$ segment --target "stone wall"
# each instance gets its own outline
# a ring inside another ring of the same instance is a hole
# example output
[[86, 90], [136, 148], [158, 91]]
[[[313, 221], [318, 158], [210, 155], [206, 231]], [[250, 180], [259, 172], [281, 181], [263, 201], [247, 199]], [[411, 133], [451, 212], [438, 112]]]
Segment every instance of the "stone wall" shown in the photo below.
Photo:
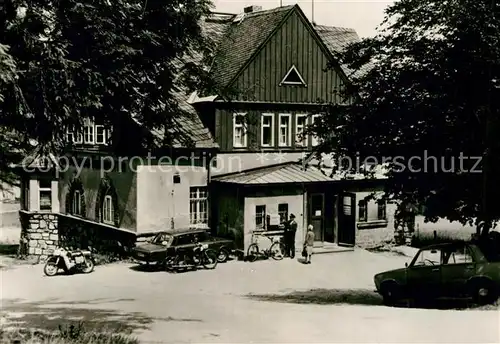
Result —
[[356, 229], [356, 246], [366, 249], [369, 249], [382, 246], [393, 241], [395, 232], [393, 224], [389, 222], [386, 227]]
[[91, 246], [95, 253], [117, 256], [123, 258], [127, 256], [131, 248], [135, 246], [137, 239], [136, 235], [107, 226], [81, 219], [69, 217], [64, 215], [47, 213], [33, 213], [20, 211], [21, 231], [21, 253], [31, 258], [38, 258], [41, 262], [53, 253], [54, 249], [59, 246], [66, 247], [73, 249], [87, 249]]
[[29, 213], [21, 211], [20, 214], [21, 228], [21, 245], [23, 245], [24, 253], [30, 256], [37, 256], [43, 259], [52, 254], [54, 249], [58, 246], [59, 242], [58, 227], [58, 218], [57, 214], [43, 213]]

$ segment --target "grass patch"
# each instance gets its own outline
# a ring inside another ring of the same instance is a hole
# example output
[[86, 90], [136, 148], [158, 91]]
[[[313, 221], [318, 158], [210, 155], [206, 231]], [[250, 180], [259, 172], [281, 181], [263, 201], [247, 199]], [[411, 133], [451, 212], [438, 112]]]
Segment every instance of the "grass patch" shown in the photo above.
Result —
[[75, 343], [82, 344], [139, 344], [139, 340], [127, 334], [123, 334], [107, 331], [97, 332], [99, 331], [86, 331], [83, 321], [76, 324], [66, 325], [60, 325], [58, 331], [53, 332], [20, 328], [0, 328], [0, 343], [3, 344], [51, 344], [71, 344]]

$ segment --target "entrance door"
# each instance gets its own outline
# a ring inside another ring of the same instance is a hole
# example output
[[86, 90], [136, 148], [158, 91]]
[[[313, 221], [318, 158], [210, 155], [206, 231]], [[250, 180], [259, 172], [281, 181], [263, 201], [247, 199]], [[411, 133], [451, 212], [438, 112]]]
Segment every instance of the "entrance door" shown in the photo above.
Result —
[[309, 217], [309, 224], [313, 224], [315, 236], [315, 241], [324, 241], [323, 235], [324, 219], [324, 194], [320, 193], [316, 193], [314, 194], [310, 194], [309, 201], [309, 205], [310, 210]]
[[344, 193], [340, 195], [339, 201], [338, 222], [338, 244], [341, 246], [354, 246], [355, 242], [356, 221], [355, 194], [351, 193]]

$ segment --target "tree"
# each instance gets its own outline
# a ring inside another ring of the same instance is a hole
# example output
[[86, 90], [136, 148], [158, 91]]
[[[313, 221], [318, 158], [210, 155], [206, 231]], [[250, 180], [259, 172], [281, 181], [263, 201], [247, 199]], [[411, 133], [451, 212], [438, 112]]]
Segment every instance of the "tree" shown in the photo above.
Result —
[[81, 128], [83, 118], [88, 116], [115, 126], [132, 117], [147, 129], [167, 129], [165, 141], [170, 142], [176, 135], [180, 135], [176, 119], [179, 115], [190, 116], [180, 106], [176, 94], [210, 86], [210, 80], [204, 66], [204, 58], [208, 59], [212, 52], [209, 38], [203, 35], [200, 19], [210, 11], [211, 0], [104, 0], [90, 1], [68, 0], [4, 0], [0, 12], [0, 42], [10, 46], [10, 55], [17, 68], [17, 78], [3, 80], [4, 70], [0, 70], [1, 93], [3, 100], [0, 104], [0, 123], [6, 131], [18, 133], [21, 141], [33, 139], [58, 151], [65, 135], [67, 127]]
[[341, 92], [346, 99], [354, 99], [349, 106], [326, 105], [327, 115], [312, 128], [325, 141], [320, 150], [353, 157], [359, 155], [360, 161], [386, 163], [388, 171], [387, 195], [392, 198], [424, 204], [426, 220], [435, 221], [440, 217], [471, 224], [476, 219], [485, 223], [483, 234], [487, 234], [491, 224], [500, 218], [500, 209], [494, 200], [500, 189], [497, 174], [500, 170], [498, 130], [499, 96], [496, 80], [500, 80], [500, 4], [491, 0], [401, 0], [386, 9], [386, 16], [379, 35], [353, 44], [335, 57], [348, 70], [351, 83]]

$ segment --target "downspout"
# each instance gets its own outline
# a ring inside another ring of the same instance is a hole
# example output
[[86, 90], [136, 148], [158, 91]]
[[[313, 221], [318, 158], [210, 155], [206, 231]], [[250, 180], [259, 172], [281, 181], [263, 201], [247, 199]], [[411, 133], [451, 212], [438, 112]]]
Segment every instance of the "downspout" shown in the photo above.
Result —
[[205, 161], [205, 167], [207, 171], [207, 187], [208, 191], [207, 196], [207, 222], [208, 226], [213, 234], [215, 234], [214, 230], [215, 230], [212, 226], [212, 214], [211, 201], [212, 195], [211, 197], [212, 192], [211, 179], [211, 165], [212, 155], [209, 151], [208, 156], [208, 161]]

